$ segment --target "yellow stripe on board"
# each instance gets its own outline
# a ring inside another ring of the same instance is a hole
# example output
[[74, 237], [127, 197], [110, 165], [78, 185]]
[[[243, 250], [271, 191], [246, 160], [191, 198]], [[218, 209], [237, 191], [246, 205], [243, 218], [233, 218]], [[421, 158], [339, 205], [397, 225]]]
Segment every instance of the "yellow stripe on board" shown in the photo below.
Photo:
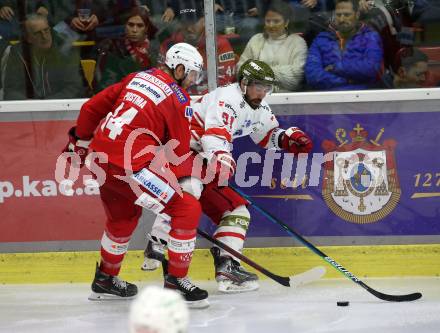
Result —
[[[440, 245], [382, 245], [380, 246], [341, 246], [321, 247], [320, 249], [359, 278], [372, 277], [419, 276], [440, 276]], [[0, 283], [4, 284], [21, 283], [31, 284], [38, 283], [75, 283], [80, 282], [91, 283], [94, 275], [95, 263], [99, 258], [99, 252], [61, 252], [39, 253], [0, 254]], [[312, 267], [319, 265], [325, 266], [327, 270], [326, 277], [342, 277], [342, 275], [319, 257], [306, 248], [300, 247], [288, 247], [284, 248], [264, 248], [246, 249], [244, 253], [258, 264], [279, 275], [288, 276], [299, 273]], [[130, 251], [126, 256], [121, 273], [121, 277], [132, 282], [162, 279], [160, 270], [153, 272], [144, 272], [139, 269], [143, 259], [143, 251]], [[191, 278], [195, 280], [206, 280], [213, 279], [214, 272], [212, 257], [207, 249], [196, 250], [190, 272]]]
[[440, 193], [438, 192], [428, 192], [424, 193], [414, 193], [411, 197], [411, 199], [427, 198], [440, 197]]

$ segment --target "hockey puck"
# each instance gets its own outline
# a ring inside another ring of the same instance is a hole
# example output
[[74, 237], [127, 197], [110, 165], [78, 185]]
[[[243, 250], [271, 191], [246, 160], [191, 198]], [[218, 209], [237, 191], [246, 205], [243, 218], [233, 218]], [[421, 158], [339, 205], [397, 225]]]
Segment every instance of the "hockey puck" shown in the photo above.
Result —
[[349, 302], [347, 301], [338, 301], [337, 304], [337, 306], [348, 306], [349, 304]]

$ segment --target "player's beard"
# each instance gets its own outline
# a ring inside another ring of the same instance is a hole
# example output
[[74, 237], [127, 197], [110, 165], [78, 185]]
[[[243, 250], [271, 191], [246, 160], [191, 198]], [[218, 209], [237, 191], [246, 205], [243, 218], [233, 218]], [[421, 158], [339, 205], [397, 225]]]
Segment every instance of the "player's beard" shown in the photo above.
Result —
[[261, 105], [262, 99], [257, 98], [251, 99], [249, 99], [246, 95], [245, 98], [247, 102], [251, 107], [251, 108], [256, 109]]

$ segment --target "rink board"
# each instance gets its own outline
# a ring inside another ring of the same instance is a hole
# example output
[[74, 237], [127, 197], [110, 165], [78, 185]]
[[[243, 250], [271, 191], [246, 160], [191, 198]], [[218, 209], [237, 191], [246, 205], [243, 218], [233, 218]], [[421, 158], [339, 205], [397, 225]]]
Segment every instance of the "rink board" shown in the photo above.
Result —
[[[260, 179], [256, 184], [241, 189], [260, 205], [294, 228], [301, 234], [308, 237], [329, 236], [399, 236], [440, 235], [440, 229], [438, 204], [440, 199], [440, 150], [438, 143], [440, 136], [437, 127], [440, 122], [440, 113], [345, 115], [279, 116], [281, 126], [286, 127], [291, 124], [301, 124], [312, 137], [315, 143], [315, 152], [319, 154], [324, 141], [332, 139], [331, 134], [341, 128], [348, 128], [361, 124], [369, 132], [376, 128], [386, 128], [384, 136], [394, 144], [392, 169], [387, 170], [396, 174], [395, 192], [397, 201], [393, 205], [392, 198], [379, 210], [371, 214], [358, 215], [359, 221], [348, 220], [344, 214], [351, 214], [338, 206], [332, 210], [329, 202], [325, 200], [323, 179], [327, 171], [325, 165], [320, 172], [316, 185], [301, 184], [286, 186], [282, 179], [282, 167], [286, 160], [286, 154], [280, 153], [269, 176], [262, 175], [263, 163], [247, 163], [243, 184], [249, 186], [248, 177], [256, 177]], [[31, 242], [95, 240], [100, 238], [105, 218], [100, 202], [98, 189], [87, 186], [87, 177], [91, 177], [91, 172], [84, 168], [74, 186], [72, 195], [56, 181], [54, 173], [59, 152], [65, 144], [66, 134], [73, 121], [35, 121], [31, 122], [0, 122], [0, 150], [4, 152], [1, 160], [0, 203], [2, 214], [2, 230], [0, 242]], [[280, 237], [286, 235], [282, 229], [270, 223], [260, 214], [253, 212], [249, 237]], [[234, 144], [236, 152], [256, 152], [263, 162], [269, 155], [246, 138]], [[306, 158], [305, 177], [312, 177], [310, 168], [317, 169], [312, 164], [314, 156]], [[347, 191], [353, 210], [358, 212], [359, 198]], [[293, 181], [298, 167], [294, 159], [290, 176]], [[317, 125], [331, 123], [323, 128]], [[211, 224], [206, 224], [206, 228], [212, 228]], [[385, 126], [389, 121], [392, 125]]]
[[[338, 203], [351, 206], [355, 213], [347, 211], [331, 201], [334, 196], [332, 184], [323, 182], [338, 168], [336, 164], [328, 163], [318, 170], [318, 182], [314, 185], [299, 181], [296, 186], [285, 186], [282, 179], [282, 171], [285, 155], [275, 160], [272, 174], [263, 181], [264, 163], [248, 163], [242, 182], [255, 175], [261, 180], [251, 187], [241, 187], [256, 202], [307, 238], [320, 245], [416, 244], [440, 243], [440, 229], [438, 203], [440, 199], [439, 140], [440, 106], [439, 99], [396, 101], [366, 101], [369, 91], [356, 94], [362, 101], [341, 103], [329, 102], [296, 102], [287, 94], [285, 100], [280, 97], [272, 105], [282, 127], [298, 124], [310, 134], [314, 142], [314, 153], [324, 153], [331, 143], [342, 153], [373, 149], [375, 155], [382, 159], [382, 173], [386, 179], [387, 194], [393, 191], [394, 198], [385, 197], [383, 207], [370, 214], [360, 213], [363, 184], [355, 184], [356, 176], [365, 176], [359, 173], [350, 175], [348, 196]], [[0, 235], [0, 252], [13, 252], [98, 250], [105, 219], [98, 192], [86, 187], [83, 179], [90, 174], [84, 169], [74, 187], [73, 195], [69, 195], [55, 180], [54, 172], [57, 158], [67, 140], [66, 131], [73, 125], [82, 101], [66, 102], [57, 103], [2, 103], [0, 115], [0, 171], [0, 207], [2, 215], [2, 231]], [[251, 208], [252, 220], [247, 245], [258, 247], [299, 245], [279, 227]], [[234, 152], [257, 153], [263, 160], [267, 153], [253, 144], [247, 137], [235, 143]], [[145, 244], [142, 234], [152, 219], [147, 213], [146, 223], [141, 224], [131, 243], [131, 249], [142, 249]], [[309, 156], [306, 161], [306, 177], [312, 175], [314, 157]], [[329, 101], [334, 97], [344, 100], [348, 94], [326, 94]], [[297, 169], [297, 160], [293, 160], [291, 176], [293, 180]], [[205, 219], [201, 225], [211, 231], [214, 227]], [[379, 199], [370, 193], [371, 198], [363, 198], [365, 204]], [[355, 140], [353, 133], [363, 136], [363, 144]], [[295, 94], [295, 98], [304, 99], [304, 94]], [[375, 171], [364, 168], [366, 173], [371, 175]], [[201, 247], [209, 246], [206, 242], [200, 242]]]
[[[376, 277], [440, 276], [440, 245], [425, 245], [404, 245], [394, 246], [390, 245], [374, 246], [342, 246], [320, 247], [321, 250], [359, 278]], [[0, 274], [0, 284], [8, 284], [23, 283], [27, 284], [44, 283], [67, 283], [82, 282], [89, 283], [94, 275], [94, 262], [99, 260], [99, 251], [85, 251], [83, 252], [53, 252], [31, 253], [0, 254], [1, 269]], [[300, 247], [245, 249], [244, 254], [257, 263], [272, 272], [282, 276], [290, 276], [302, 272], [318, 265], [323, 266], [328, 270], [324, 278], [342, 277], [341, 273], [308, 249]], [[154, 272], [144, 272], [139, 269], [143, 259], [143, 251], [129, 251], [124, 261], [121, 276], [130, 281], [160, 281], [162, 277], [161, 269]], [[209, 251], [204, 249], [200, 249], [195, 251], [189, 274], [195, 280], [212, 280], [214, 275], [213, 261]], [[268, 278], [256, 272], [263, 279]]]

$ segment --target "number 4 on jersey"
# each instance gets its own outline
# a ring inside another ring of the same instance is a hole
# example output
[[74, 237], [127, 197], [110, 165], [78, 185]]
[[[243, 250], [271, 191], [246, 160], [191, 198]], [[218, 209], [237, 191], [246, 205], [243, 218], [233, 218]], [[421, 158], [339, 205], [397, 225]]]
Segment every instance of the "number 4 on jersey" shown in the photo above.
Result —
[[124, 103], [121, 103], [115, 110], [113, 113], [108, 113], [106, 119], [100, 128], [104, 131], [106, 127], [109, 131], [108, 135], [110, 139], [115, 140], [117, 136], [122, 133], [122, 127], [126, 124], [130, 124], [139, 111], [133, 107], [129, 108], [128, 110], [122, 111], [120, 116], [117, 116], [124, 107]]

